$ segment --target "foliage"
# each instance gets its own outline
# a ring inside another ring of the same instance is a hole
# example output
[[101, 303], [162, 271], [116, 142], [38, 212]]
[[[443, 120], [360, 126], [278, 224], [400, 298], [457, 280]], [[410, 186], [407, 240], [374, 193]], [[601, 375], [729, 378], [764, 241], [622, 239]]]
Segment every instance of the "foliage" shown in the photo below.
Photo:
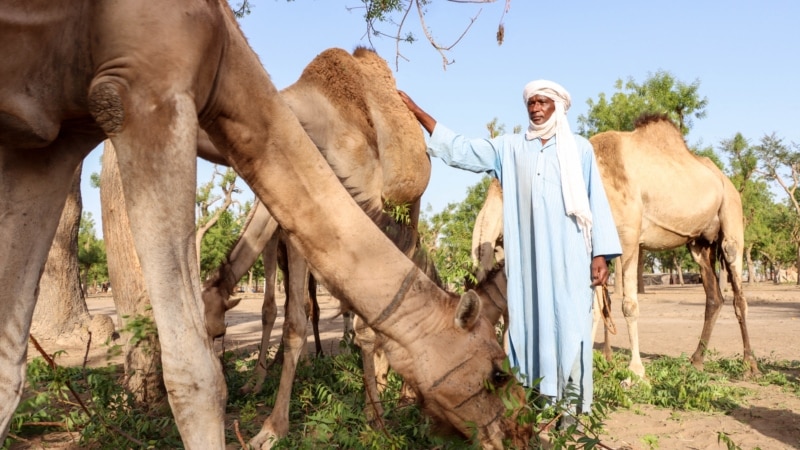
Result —
[[[290, 407], [290, 434], [278, 442], [274, 448], [307, 448], [390, 449], [413, 448], [459, 449], [478, 447], [460, 438], [436, 436], [434, 425], [416, 405], [403, 406], [399, 403], [401, 379], [390, 371], [389, 385], [380, 398], [387, 412], [382, 419], [386, 430], [379, 431], [368, 424], [364, 412], [365, 403], [360, 354], [355, 347], [344, 344], [338, 355], [300, 359]], [[91, 368], [49, 366], [41, 357], [28, 364], [28, 385], [24, 398], [12, 420], [10, 434], [2, 448], [7, 448], [17, 440], [56, 430], [72, 430], [79, 433], [81, 445], [91, 448], [181, 448], [182, 444], [166, 402], [147, 409], [133, 403], [132, 397], [122, 389], [119, 379], [123, 375], [117, 367]], [[650, 382], [640, 381], [628, 389], [621, 388], [621, 381], [635, 378], [626, 367], [628, 355], [617, 351], [610, 362], [595, 351], [594, 361], [595, 399], [591, 414], [578, 416], [578, 422], [565, 430], [557, 430], [553, 425], [577, 404], [577, 395], [569, 391], [564, 401], [554, 404], [537, 394], [536, 389], [526, 389], [527, 401], [518, 420], [545, 427], [530, 445], [534, 448], [545, 435], [554, 448], [602, 448], [599, 436], [606, 416], [615, 409], [647, 404], [669, 409], [730, 412], [750, 393], [729, 383], [742, 376], [744, 367], [740, 359], [708, 358], [703, 372], [695, 370], [684, 356], [677, 358], [661, 357], [645, 364]], [[274, 403], [280, 377], [280, 365], [271, 365], [261, 394], [242, 394], [239, 390], [251, 376], [255, 360], [253, 353], [239, 350], [223, 353], [223, 365], [229, 393], [227, 412], [239, 422], [242, 436], [254, 436], [259, 430], [265, 414]], [[771, 361], [760, 359], [759, 365], [763, 374], [758, 383], [780, 386], [788, 395], [800, 396], [799, 361]], [[521, 406], [502, 388], [498, 392], [510, 408]], [[729, 449], [738, 447], [729, 436], [718, 430], [719, 438]], [[652, 448], [658, 448], [658, 436], [646, 435], [642, 442]], [[227, 442], [237, 442], [232, 427], [228, 427]], [[70, 390], [76, 392], [84, 406], [75, 401]], [[506, 372], [515, 374], [506, 363]]]
[[577, 120], [580, 134], [586, 137], [608, 130], [633, 131], [635, 120], [643, 113], [665, 113], [679, 126], [683, 135], [687, 135], [693, 125], [692, 118], [704, 118], [708, 100], [699, 96], [700, 80], [687, 84], [678, 80], [668, 71], [660, 70], [650, 75], [640, 85], [631, 77], [623, 84], [622, 79], [617, 80], [614, 87], [617, 91], [608, 100], [605, 93], [600, 93], [596, 102], [591, 99], [587, 100], [589, 111], [586, 116], [580, 115]]
[[43, 358], [37, 358], [28, 363], [26, 393], [12, 420], [9, 437], [4, 443], [3, 449], [8, 448], [16, 439], [22, 439], [56, 430], [79, 431], [79, 444], [84, 448], [127, 448], [134, 449], [157, 448], [179, 448], [182, 444], [166, 400], [148, 408], [134, 402], [133, 396], [126, 392], [119, 381], [121, 373], [118, 367], [91, 368], [50, 366]]
[[230, 210], [226, 210], [221, 212], [217, 221], [205, 234], [202, 239], [200, 258], [201, 275], [205, 275], [210, 271], [216, 268], [224, 261], [230, 250], [235, 244], [242, 229], [242, 217], [236, 218]]
[[411, 221], [411, 211], [409, 203], [400, 204], [396, 204], [389, 200], [385, 200], [383, 211], [391, 217], [396, 223], [404, 225], [409, 225]]
[[97, 238], [94, 227], [95, 223], [90, 212], [84, 212], [81, 217], [78, 236], [78, 260], [81, 272], [81, 280], [87, 286], [96, 284], [108, 280], [108, 271], [104, 241]]
[[786, 195], [787, 213], [784, 217], [785, 221], [783, 228], [794, 248], [794, 263], [800, 268], [800, 144], [796, 143], [789, 145], [784, 143], [782, 139], [773, 134], [763, 136], [758, 145], [753, 148], [754, 153], [760, 163], [757, 170], [768, 180], [778, 184]]
[[460, 203], [452, 203], [447, 205], [442, 212], [436, 214], [429, 218], [423, 217], [420, 222], [425, 224], [419, 227], [423, 242], [432, 242], [428, 246], [438, 272], [443, 282], [450, 288], [459, 293], [463, 291], [464, 281], [469, 277], [473, 277], [473, 267], [471, 251], [472, 243], [472, 234], [476, 217], [483, 205], [491, 178], [486, 176], [477, 184], [468, 188], [465, 200]]

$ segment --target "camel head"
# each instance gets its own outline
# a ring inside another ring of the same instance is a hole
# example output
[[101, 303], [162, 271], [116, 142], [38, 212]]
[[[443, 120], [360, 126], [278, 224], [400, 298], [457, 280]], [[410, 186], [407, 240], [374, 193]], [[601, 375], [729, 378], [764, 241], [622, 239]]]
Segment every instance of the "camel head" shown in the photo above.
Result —
[[202, 298], [204, 305], [204, 314], [207, 333], [211, 339], [223, 336], [226, 332], [225, 313], [239, 304], [242, 298], [230, 298], [232, 290], [220, 275], [220, 270], [216, 270], [203, 285], [202, 294]]
[[[481, 312], [481, 300], [475, 291], [469, 291], [460, 298], [451, 293], [440, 314], [433, 309], [440, 305], [426, 307], [424, 323], [418, 323], [420, 336], [407, 345], [387, 340], [385, 348], [391, 365], [417, 393], [417, 399], [424, 411], [435, 420], [438, 433], [457, 432], [466, 437], [475, 437], [484, 449], [501, 449], [510, 446], [525, 448], [532, 434], [532, 426], [517, 423], [518, 415], [525, 403], [525, 393], [513, 375], [507, 370], [506, 355], [497, 340], [494, 326]], [[514, 405], [510, 410], [505, 404]]]

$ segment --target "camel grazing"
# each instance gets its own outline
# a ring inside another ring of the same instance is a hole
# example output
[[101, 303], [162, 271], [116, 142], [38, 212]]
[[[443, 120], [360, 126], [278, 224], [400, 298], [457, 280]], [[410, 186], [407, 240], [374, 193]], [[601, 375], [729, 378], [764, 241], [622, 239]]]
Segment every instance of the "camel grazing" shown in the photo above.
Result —
[[[706, 295], [705, 319], [700, 341], [691, 359], [695, 367], [702, 368], [704, 354], [723, 300], [714, 266], [718, 253], [729, 275], [734, 295], [734, 309], [740, 324], [744, 349], [744, 359], [752, 373], [759, 373], [750, 345], [746, 324], [747, 304], [742, 292], [741, 275], [744, 243], [741, 198], [731, 182], [709, 159], [695, 156], [687, 148], [679, 131], [667, 118], [650, 116], [640, 120], [634, 132], [605, 132], [591, 138], [606, 192], [620, 237], [623, 252], [619, 277], [623, 292], [623, 313], [627, 322], [632, 355], [629, 368], [640, 377], [646, 376], [638, 347], [637, 263], [640, 247], [651, 250], [666, 250], [686, 244], [700, 267]], [[473, 236], [473, 260], [477, 263], [479, 280], [494, 264], [497, 243], [502, 240], [502, 201], [499, 184], [492, 185], [477, 221]], [[601, 318], [602, 306], [595, 295], [595, 303], [593, 335]], [[603, 353], [611, 355], [607, 331]]]
[[[395, 110], [386, 99], [397, 97], [397, 88], [388, 64], [374, 52], [359, 47], [352, 55], [340, 49], [328, 49], [316, 57], [305, 69], [296, 83], [280, 92], [320, 151], [350, 192], [399, 248], [438, 284], [438, 276], [426, 253], [420, 247], [416, 229], [420, 200], [430, 177], [430, 162], [425, 150], [424, 138], [417, 121], [407, 110]], [[273, 274], [276, 248], [285, 247], [287, 257], [281, 267], [288, 276], [283, 337], [283, 361], [281, 381], [273, 410], [252, 445], [257, 446], [288, 434], [289, 423], [289, 401], [298, 359], [305, 346], [307, 322], [304, 306], [307, 298], [306, 280], [309, 274], [302, 256], [281, 238], [282, 232], [266, 208], [256, 203], [239, 238], [226, 259], [205, 281], [202, 293], [209, 336], [216, 337], [225, 333], [224, 313], [239, 303], [229, 298], [237, 282], [262, 253], [265, 263], [265, 272]], [[362, 323], [356, 330], [356, 342], [362, 349], [366, 382], [367, 414], [374, 419], [383, 415], [383, 409], [377, 401], [382, 384], [375, 381], [386, 376], [380, 340]], [[260, 390], [266, 375], [268, 343], [277, 315], [274, 288], [266, 288], [262, 310], [262, 338], [254, 376], [244, 389], [255, 392]], [[384, 205], [410, 205], [409, 225], [398, 223], [380, 212]], [[351, 77], [333, 78], [326, 75], [337, 68], [346, 68]]]
[[630, 369], [641, 378], [645, 373], [639, 353], [637, 320], [639, 315], [637, 291], [637, 264], [640, 248], [648, 250], [665, 250], [687, 245], [695, 261], [699, 264], [706, 297], [705, 319], [698, 346], [691, 358], [694, 367], [702, 368], [706, 349], [723, 300], [714, 266], [718, 257], [728, 274], [733, 293], [733, 305], [740, 327], [744, 349], [743, 358], [752, 373], [759, 373], [750, 344], [746, 323], [747, 303], [742, 291], [741, 275], [743, 266], [744, 234], [743, 215], [740, 195], [727, 177], [708, 159], [694, 155], [688, 150], [679, 129], [665, 116], [645, 116], [638, 121], [633, 132], [608, 131], [594, 136], [590, 140], [594, 148], [600, 172], [619, 234], [622, 247], [620, 275], [623, 293], [622, 311], [627, 323], [631, 349]]
[[[83, 158], [108, 136], [115, 146], [132, 232], [161, 341], [163, 372], [172, 411], [186, 449], [225, 449], [224, 415], [227, 393], [221, 368], [205, 329], [194, 245], [194, 213], [198, 129], [202, 129], [286, 231], [289, 240], [306, 258], [316, 277], [387, 339], [386, 352], [393, 368], [417, 389], [427, 414], [477, 440], [486, 448], [502, 448], [504, 438], [523, 448], [531, 436], [531, 427], [517, 424], [514, 412], [507, 414], [499, 387], [514, 381], [502, 368], [505, 355], [495, 338], [493, 326], [480, 315], [480, 301], [471, 291], [460, 298], [442, 290], [397, 249], [348, 194], [269, 79], [256, 54], [250, 49], [226, 1], [195, 0], [106, 2], [78, 0], [71, 2], [3, 3], [0, 7], [0, 166], [0, 318], [0, 438], [5, 438], [23, 390], [28, 336], [40, 276], [72, 175]], [[524, 398], [522, 387], [512, 386], [514, 395]], [[347, 72], [332, 72], [329, 77], [345, 77]], [[405, 108], [398, 97], [396, 108]]]

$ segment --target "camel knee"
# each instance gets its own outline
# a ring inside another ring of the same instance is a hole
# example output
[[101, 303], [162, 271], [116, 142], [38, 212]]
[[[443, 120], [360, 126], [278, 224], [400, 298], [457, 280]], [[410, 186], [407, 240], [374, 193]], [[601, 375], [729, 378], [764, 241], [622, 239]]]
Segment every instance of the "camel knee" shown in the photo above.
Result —
[[112, 135], [120, 131], [124, 122], [124, 103], [122, 97], [122, 88], [118, 83], [107, 80], [98, 82], [94, 82], [90, 88], [88, 97], [89, 103], [88, 108], [90, 113], [98, 124], [106, 134]]
[[628, 297], [624, 297], [622, 304], [622, 311], [624, 316], [627, 320], [634, 319], [638, 319], [639, 313], [638, 300], [634, 298]]

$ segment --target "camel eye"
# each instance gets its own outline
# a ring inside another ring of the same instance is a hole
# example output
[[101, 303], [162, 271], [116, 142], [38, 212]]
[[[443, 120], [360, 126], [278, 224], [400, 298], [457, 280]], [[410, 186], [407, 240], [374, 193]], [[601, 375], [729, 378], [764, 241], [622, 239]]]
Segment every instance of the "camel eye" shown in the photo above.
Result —
[[501, 387], [505, 385], [509, 381], [510, 377], [509, 373], [503, 370], [495, 368], [492, 373], [491, 382], [494, 387]]

